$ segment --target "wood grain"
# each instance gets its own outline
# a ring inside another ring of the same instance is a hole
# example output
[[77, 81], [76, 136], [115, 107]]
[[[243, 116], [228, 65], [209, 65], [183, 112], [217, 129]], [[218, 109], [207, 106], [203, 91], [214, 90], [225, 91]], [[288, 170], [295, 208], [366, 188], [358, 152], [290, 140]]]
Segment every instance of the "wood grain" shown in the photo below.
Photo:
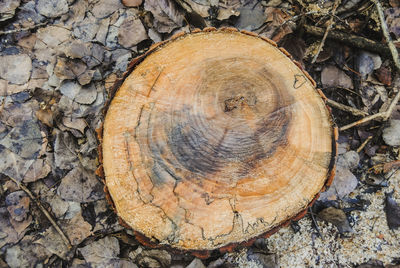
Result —
[[332, 168], [334, 133], [329, 111], [317, 90], [305, 74], [287, 55], [267, 41], [256, 36], [232, 31], [221, 30], [192, 33], [180, 36], [154, 49], [129, 75], [118, 90], [108, 109], [103, 129], [103, 163], [107, 187], [119, 216], [132, 228], [147, 237], [175, 248], [187, 250], [208, 250], [248, 240], [271, 230], [304, 210], [323, 187]]

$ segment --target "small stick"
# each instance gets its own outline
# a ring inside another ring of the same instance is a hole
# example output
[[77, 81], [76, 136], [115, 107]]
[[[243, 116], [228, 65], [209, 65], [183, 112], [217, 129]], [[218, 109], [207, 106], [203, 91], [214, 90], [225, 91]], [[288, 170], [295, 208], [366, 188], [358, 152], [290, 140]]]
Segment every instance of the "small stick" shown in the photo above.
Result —
[[23, 28], [16, 29], [12, 30], [4, 31], [0, 31], [0, 35], [4, 35], [18, 32], [31, 30], [36, 28], [39, 27], [46, 25], [48, 23], [39, 23], [37, 24]]
[[331, 29], [333, 24], [334, 18], [335, 13], [338, 6], [341, 1], [339, 0], [335, 0], [333, 8], [332, 7], [332, 12], [330, 16], [331, 16], [328, 22], [328, 25], [325, 32], [321, 42], [318, 48], [317, 52], [314, 56], [311, 62], [313, 64], [314, 64], [318, 57], [323, 47], [329, 32]]
[[372, 134], [370, 137], [369, 135], [365, 141], [364, 141], [356, 151], [358, 153], [360, 153], [367, 144], [373, 137]]
[[320, 231], [318, 224], [310, 207], [309, 206], [308, 210], [311, 216], [312, 221], [318, 233], [322, 240], [324, 240], [324, 238], [321, 232]]
[[[397, 70], [400, 74], [400, 64], [398, 52], [389, 34], [388, 28], [385, 20], [382, 7], [379, 0], [371, 0], [375, 5], [377, 9], [378, 13], [383, 34], [385, 38], [391, 54]], [[400, 89], [390, 104], [388, 109], [384, 112], [379, 113], [374, 115], [368, 116], [362, 119], [347, 125], [340, 128], [340, 131], [345, 130], [360, 124], [368, 122], [372, 120], [380, 120], [387, 121], [391, 115], [394, 109], [400, 98]]]
[[68, 238], [67, 237], [55, 221], [50, 214], [43, 206], [40, 202], [28, 188], [22, 183], [11, 177], [9, 177], [13, 182], [17, 184], [19, 188], [23, 190], [36, 204], [43, 213], [47, 218], [59, 234], [68, 248], [69, 249], [73, 248]]
[[[327, 38], [341, 42], [353, 47], [359, 48], [378, 53], [385, 56], [390, 55], [390, 50], [385, 44], [379, 43], [369, 39], [360, 36], [354, 35], [339, 31], [331, 30], [329, 33]], [[305, 32], [320, 37], [324, 35], [324, 29], [319, 27], [308, 25], [303, 25]]]
[[349, 112], [356, 116], [368, 116], [368, 113], [365, 112], [361, 110], [348, 106], [342, 104], [332, 100], [328, 99], [325, 99], [326, 103], [332, 107], [339, 109], [343, 111]]
[[380, 22], [383, 34], [386, 40], [387, 44], [389, 48], [396, 67], [399, 72], [400, 72], [400, 64], [398, 52], [390, 36], [388, 28], [385, 19], [383, 11], [381, 4], [379, 0], [371, 0], [375, 5], [377, 9]]
[[343, 131], [358, 125], [374, 120], [380, 120], [387, 121], [388, 119], [391, 115], [394, 109], [400, 98], [400, 90], [399, 90], [396, 95], [393, 99], [387, 111], [368, 116], [359, 120], [339, 128], [340, 131]]

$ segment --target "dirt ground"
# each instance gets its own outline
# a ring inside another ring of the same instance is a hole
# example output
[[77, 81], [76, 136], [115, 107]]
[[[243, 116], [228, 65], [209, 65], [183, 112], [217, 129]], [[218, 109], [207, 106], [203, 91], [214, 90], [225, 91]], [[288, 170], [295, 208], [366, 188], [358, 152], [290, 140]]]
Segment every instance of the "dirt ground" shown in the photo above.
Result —
[[[374, 2], [363, 0], [322, 1], [294, 0], [73, 0], [1, 0], [0, 6], [0, 267], [264, 267], [400, 267], [400, 106], [397, 100], [400, 83], [400, 75], [382, 29], [382, 20]], [[340, 129], [338, 162], [334, 183], [319, 199], [304, 218], [266, 239], [260, 238], [251, 246], [238, 248], [232, 253], [211, 252], [210, 258], [201, 260], [189, 254], [173, 254], [165, 250], [147, 248], [138, 242], [132, 232], [119, 225], [117, 217], [106, 201], [102, 181], [95, 173], [99, 164], [96, 131], [103, 121], [102, 111], [115, 80], [122, 75], [131, 59], [143, 53], [153, 44], [169, 38], [175, 33], [212, 26], [217, 28], [227, 26], [250, 31], [273, 40], [286, 49], [310, 74], [327, 97], [336, 123]], [[400, 47], [400, 2], [396, 0], [382, 1], [384, 23], [395, 47]], [[379, 113], [385, 115], [368, 121], [368, 116]], [[351, 124], [365, 118], [365, 123]], [[326, 40], [322, 37], [329, 30]]]

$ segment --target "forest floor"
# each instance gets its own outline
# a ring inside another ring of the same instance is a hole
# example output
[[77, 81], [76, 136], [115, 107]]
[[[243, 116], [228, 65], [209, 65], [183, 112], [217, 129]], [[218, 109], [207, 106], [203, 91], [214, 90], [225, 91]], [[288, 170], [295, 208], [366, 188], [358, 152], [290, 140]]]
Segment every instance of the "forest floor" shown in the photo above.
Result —
[[[2, 0], [0, 7], [0, 267], [196, 267], [400, 267], [400, 106], [397, 99], [400, 86], [400, 71], [396, 66], [382, 30], [382, 21], [374, 2], [362, 0], [333, 1], [281, 0], [110, 0]], [[340, 129], [338, 163], [334, 183], [319, 199], [304, 218], [266, 239], [260, 237], [252, 247], [241, 247], [230, 253], [213, 252], [210, 258], [201, 260], [189, 254], [172, 254], [164, 250], [147, 248], [138, 242], [131, 231], [123, 228], [105, 199], [102, 180], [94, 174], [99, 164], [97, 147], [96, 130], [103, 120], [102, 110], [115, 80], [122, 75], [131, 59], [145, 52], [152, 44], [169, 38], [176, 33], [211, 26], [216, 28], [228, 26], [255, 32], [273, 40], [292, 54], [310, 74], [327, 97], [335, 120]], [[395, 47], [400, 47], [400, 2], [396, 0], [382, 1], [384, 23]], [[369, 116], [383, 112], [383, 116], [368, 120]], [[328, 30], [327, 38], [323, 41], [323, 35]], [[362, 118], [365, 122], [352, 124]]]

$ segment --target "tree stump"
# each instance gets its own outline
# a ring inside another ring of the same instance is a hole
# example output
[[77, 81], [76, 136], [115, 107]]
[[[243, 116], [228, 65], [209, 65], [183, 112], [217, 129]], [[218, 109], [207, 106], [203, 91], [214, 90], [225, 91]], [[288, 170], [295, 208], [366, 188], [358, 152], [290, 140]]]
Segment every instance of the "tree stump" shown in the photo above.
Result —
[[189, 34], [180, 35], [151, 49], [145, 56], [134, 62], [108, 107], [103, 130], [103, 163], [106, 185], [119, 217], [134, 230], [157, 243], [185, 250], [210, 250], [246, 241], [274, 230], [294, 218], [299, 218], [324, 187], [330, 183], [335, 159], [335, 132], [329, 112], [312, 79], [293, 62], [287, 52], [276, 47], [273, 42], [247, 32], [240, 32], [230, 29], [207, 29]]

